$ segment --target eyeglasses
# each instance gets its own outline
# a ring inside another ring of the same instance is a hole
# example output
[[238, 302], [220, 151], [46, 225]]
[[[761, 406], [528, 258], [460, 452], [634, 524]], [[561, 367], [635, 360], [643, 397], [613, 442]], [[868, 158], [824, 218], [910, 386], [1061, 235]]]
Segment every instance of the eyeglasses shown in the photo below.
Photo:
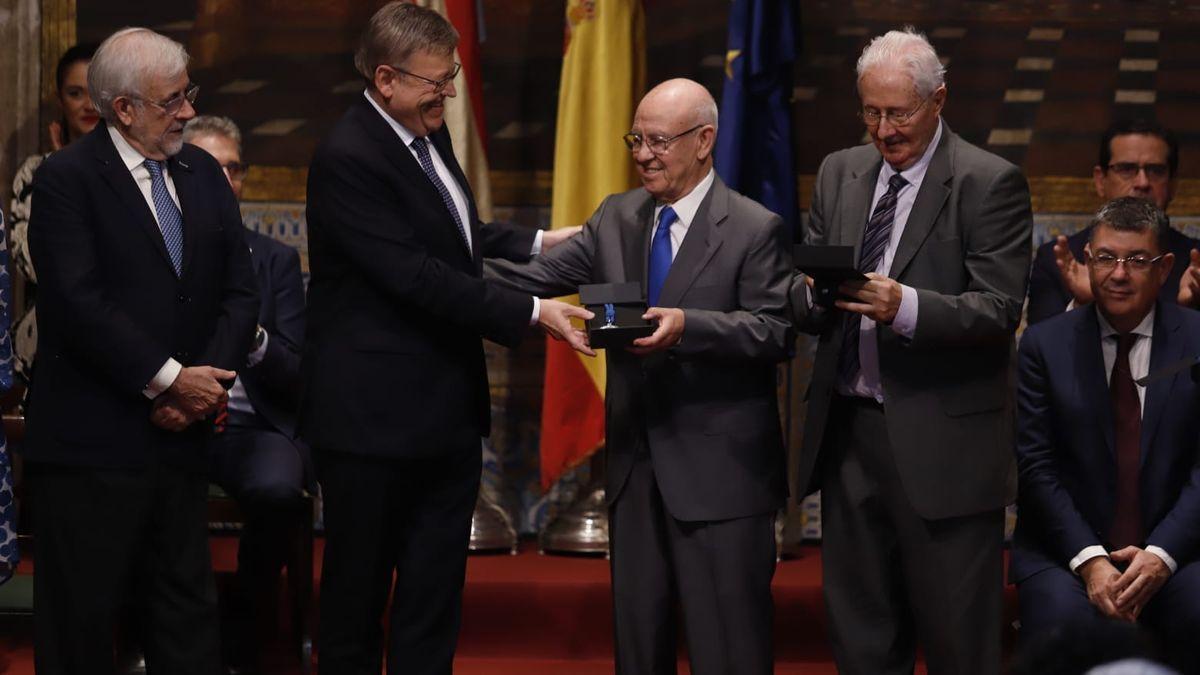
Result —
[[1108, 164], [1108, 169], [1124, 180], [1133, 180], [1140, 172], [1144, 171], [1147, 179], [1152, 182], [1161, 182], [1169, 179], [1169, 169], [1168, 165], [1161, 163], [1140, 164], [1132, 162], [1117, 162]]
[[199, 85], [189, 82], [187, 88], [182, 92], [178, 93], [163, 101], [155, 101], [135, 96], [134, 98], [151, 104], [163, 110], [163, 112], [169, 116], [175, 116], [181, 109], [185, 101], [193, 105], [197, 99], [199, 90]]
[[461, 68], [461, 64], [457, 62], [453, 64], [453, 69], [450, 75], [439, 80], [435, 80], [421, 76], [393, 65], [388, 66], [398, 72], [428, 84], [432, 86], [435, 93], [441, 93], [450, 82], [457, 76]]
[[231, 180], [236, 181], [242, 181], [246, 177], [249, 168], [249, 164], [235, 161], [231, 161], [220, 166], [228, 173]]
[[1089, 254], [1089, 262], [1097, 271], [1110, 271], [1115, 270], [1116, 266], [1123, 263], [1129, 272], [1144, 272], [1148, 270], [1165, 257], [1165, 254], [1150, 258], [1143, 255], [1137, 255], [1126, 257], [1118, 257], [1107, 253]]
[[621, 138], [631, 152], [637, 152], [644, 142], [655, 156], [667, 153], [671, 142], [706, 126], [705, 124], [699, 124], [689, 129], [669, 137], [655, 136], [644, 138], [641, 134], [634, 132], [627, 133]]
[[910, 124], [915, 116], [930, 98], [926, 97], [914, 108], [908, 111], [882, 111], [871, 108], [863, 108], [859, 110], [858, 115], [867, 126], [873, 127], [877, 126], [885, 119], [894, 127], [904, 127]]

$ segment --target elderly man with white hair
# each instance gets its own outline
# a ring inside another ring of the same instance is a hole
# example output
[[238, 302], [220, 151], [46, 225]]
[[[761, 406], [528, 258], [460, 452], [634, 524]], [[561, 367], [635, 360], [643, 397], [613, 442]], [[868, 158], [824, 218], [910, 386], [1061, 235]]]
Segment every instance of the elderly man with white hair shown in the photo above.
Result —
[[800, 273], [793, 281], [792, 304], [797, 328], [820, 336], [811, 384], [798, 487], [804, 492], [822, 489], [824, 591], [835, 655], [840, 673], [881, 675], [912, 672], [916, 645], [921, 644], [930, 673], [999, 674], [1001, 659], [1003, 509], [1014, 494], [1012, 352], [1030, 265], [1031, 210], [1027, 183], [1017, 167], [956, 137], [940, 116], [947, 98], [943, 66], [925, 37], [908, 28], [875, 38], [863, 52], [857, 66], [860, 114], [871, 142], [828, 155], [818, 172], [804, 243], [855, 247], [861, 279], [829, 289]]
[[32, 390], [25, 447], [35, 533], [35, 661], [38, 675], [113, 673], [113, 632], [122, 608], [132, 603], [140, 617], [149, 673], [213, 675], [219, 671], [218, 620], [206, 529], [207, 465], [204, 448], [210, 417], [227, 398], [226, 389], [245, 362], [254, 334], [259, 300], [236, 200], [218, 163], [205, 152], [182, 142], [183, 125], [193, 117], [197, 87], [188, 81], [187, 54], [180, 44], [146, 29], [132, 27], [113, 34], [98, 48], [88, 72], [89, 90], [104, 120], [94, 131], [44, 161], [36, 177], [30, 221], [30, 245], [39, 282], [39, 376]]

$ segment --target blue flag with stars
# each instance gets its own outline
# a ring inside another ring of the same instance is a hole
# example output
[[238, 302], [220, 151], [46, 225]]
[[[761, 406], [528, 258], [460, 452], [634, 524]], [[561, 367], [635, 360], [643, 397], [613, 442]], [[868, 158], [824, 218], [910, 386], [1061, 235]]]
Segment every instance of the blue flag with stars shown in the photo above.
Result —
[[715, 169], [728, 186], [757, 201], [784, 219], [793, 234], [797, 231], [798, 215], [797, 183], [794, 165], [791, 105], [793, 89], [792, 69], [798, 49], [798, 8], [795, 0], [733, 0], [729, 18], [728, 46], [715, 152]]

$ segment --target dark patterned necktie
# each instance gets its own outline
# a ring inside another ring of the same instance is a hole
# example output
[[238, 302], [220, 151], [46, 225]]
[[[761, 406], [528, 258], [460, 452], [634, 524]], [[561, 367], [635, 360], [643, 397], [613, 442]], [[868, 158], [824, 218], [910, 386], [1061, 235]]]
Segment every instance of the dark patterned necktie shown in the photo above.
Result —
[[1137, 334], [1129, 333], [1114, 337], [1118, 342], [1117, 353], [1110, 380], [1110, 393], [1114, 416], [1114, 435], [1116, 455], [1116, 497], [1114, 519], [1109, 534], [1109, 543], [1116, 549], [1131, 545], [1140, 545], [1142, 538], [1139, 485], [1140, 459], [1141, 409], [1138, 393], [1132, 376], [1129, 355], [1138, 338]]
[[427, 139], [422, 137], [414, 140], [411, 146], [416, 153], [420, 165], [424, 172], [435, 187], [458, 229], [461, 238], [469, 252], [470, 246], [460, 214], [447, 187], [438, 175], [431, 158]]
[[181, 276], [183, 251], [183, 224], [180, 210], [170, 195], [163, 176], [165, 162], [147, 159], [143, 162], [151, 176], [151, 193], [160, 230], [173, 267], [177, 276]]
[[[875, 272], [878, 268], [891, 237], [899, 191], [909, 182], [897, 172], [888, 181], [888, 188], [877, 204], [865, 228], [860, 253], [858, 269], [861, 273]], [[845, 386], [851, 386], [860, 368], [859, 355], [860, 333], [862, 315], [852, 312], [846, 312], [844, 319], [845, 323], [839, 365], [839, 381]]]

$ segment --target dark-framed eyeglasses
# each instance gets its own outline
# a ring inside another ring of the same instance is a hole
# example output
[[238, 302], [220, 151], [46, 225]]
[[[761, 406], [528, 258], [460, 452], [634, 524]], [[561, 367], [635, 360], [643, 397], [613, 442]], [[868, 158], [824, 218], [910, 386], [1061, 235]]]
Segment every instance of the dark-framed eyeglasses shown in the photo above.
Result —
[[1165, 182], [1170, 176], [1169, 166], [1164, 163], [1151, 163], [1141, 164], [1133, 162], [1116, 162], [1108, 164], [1108, 170], [1125, 180], [1132, 180], [1141, 172], [1145, 173], [1147, 180], [1154, 182]]
[[182, 108], [185, 101], [190, 104], [194, 104], [198, 97], [199, 89], [199, 85], [189, 82], [184, 91], [177, 93], [163, 101], [156, 101], [138, 96], [132, 97], [144, 102], [149, 103], [163, 110], [164, 113], [170, 116], [176, 115]]
[[232, 181], [242, 181], [246, 177], [250, 164], [242, 162], [232, 161], [221, 165]]
[[1131, 272], [1146, 272], [1165, 257], [1165, 253], [1155, 257], [1149, 257], [1141, 254], [1125, 257], [1120, 257], [1101, 252], [1096, 254], [1089, 254], [1089, 264], [1099, 271], [1113, 271], [1118, 264], [1124, 264], [1127, 270]]
[[630, 152], [637, 152], [645, 143], [654, 155], [661, 155], [667, 153], [672, 142], [681, 137], [703, 128], [707, 124], [699, 124], [691, 128], [669, 137], [657, 136], [642, 137], [644, 135], [634, 132], [630, 132], [621, 137]]
[[389, 65], [389, 67], [401, 74], [408, 76], [432, 86], [435, 93], [441, 93], [445, 88], [459, 73], [461, 69], [461, 63], [454, 62], [452, 71], [449, 75], [438, 80], [434, 80], [426, 77], [421, 76], [394, 65]]
[[897, 111], [893, 110], [885, 111], [865, 107], [858, 110], [858, 115], [867, 126], [872, 127], [878, 126], [885, 119], [894, 127], [905, 127], [912, 123], [914, 117], [931, 97], [926, 97], [913, 109], [906, 111]]

